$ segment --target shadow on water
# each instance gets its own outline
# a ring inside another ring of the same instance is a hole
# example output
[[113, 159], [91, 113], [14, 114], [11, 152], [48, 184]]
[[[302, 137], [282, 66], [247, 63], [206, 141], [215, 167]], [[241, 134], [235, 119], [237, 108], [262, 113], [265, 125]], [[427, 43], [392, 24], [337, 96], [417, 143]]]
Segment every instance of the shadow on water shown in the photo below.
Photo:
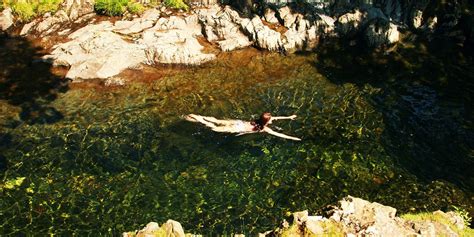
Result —
[[0, 100], [4, 100], [11, 105], [20, 107], [21, 111], [19, 117], [21, 120], [31, 124], [36, 123], [44, 124], [56, 122], [62, 118], [62, 114], [49, 104], [57, 98], [58, 93], [65, 93], [68, 89], [68, 83], [63, 77], [53, 74], [51, 64], [40, 60], [41, 54], [41, 48], [35, 46], [25, 38], [8, 36], [0, 33]]
[[315, 66], [332, 82], [338, 84], [352, 83], [360, 87], [368, 84], [382, 90], [371, 98], [373, 104], [383, 114], [385, 126], [383, 138], [386, 150], [395, 155], [397, 164], [404, 168], [424, 182], [439, 180], [446, 180], [467, 191], [474, 192], [474, 176], [472, 169], [474, 162], [474, 146], [473, 113], [472, 109], [474, 86], [474, 66], [471, 55], [465, 53], [460, 45], [454, 43], [448, 39], [436, 39], [428, 43], [411, 35], [413, 43], [403, 43], [389, 53], [370, 50], [364, 47], [335, 44], [323, 46], [319, 49]]

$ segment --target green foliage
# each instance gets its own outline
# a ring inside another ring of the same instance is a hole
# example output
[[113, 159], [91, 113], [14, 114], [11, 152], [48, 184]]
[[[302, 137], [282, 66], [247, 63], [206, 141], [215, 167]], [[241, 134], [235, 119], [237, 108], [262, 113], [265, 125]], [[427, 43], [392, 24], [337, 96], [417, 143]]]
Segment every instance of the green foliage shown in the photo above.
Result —
[[120, 16], [124, 14], [127, 9], [128, 3], [129, 5], [129, 0], [97, 0], [95, 3], [94, 7], [96, 12], [100, 14], [102, 14], [110, 16]]
[[454, 210], [454, 212], [458, 215], [463, 219], [464, 223], [465, 226], [469, 226], [472, 220], [472, 217], [470, 216], [468, 211], [460, 207], [454, 206], [452, 206]]
[[1, 185], [0, 183], [0, 191], [5, 190], [3, 189], [8, 190], [15, 189], [17, 187], [21, 186], [21, 185], [25, 179], [25, 177], [17, 177], [17, 178], [9, 180], [6, 181], [5, 184]]
[[127, 10], [132, 14], [141, 14], [145, 9], [143, 5], [137, 2], [129, 2], [127, 6]]
[[189, 8], [183, 0], [165, 0], [165, 5], [171, 8], [177, 9], [181, 9], [187, 11]]
[[143, 5], [139, 3], [132, 0], [97, 0], [94, 5], [95, 11], [99, 13], [100, 14], [111, 16], [121, 16], [127, 11], [133, 14], [138, 14], [142, 13], [145, 9]]
[[13, 13], [17, 16], [23, 21], [28, 21], [39, 15], [49, 12], [53, 13], [57, 11], [59, 7], [63, 0], [8, 0], [4, 0], [2, 5], [4, 8], [8, 6], [12, 8]]
[[21, 20], [25, 21], [29, 21], [30, 20], [36, 16], [35, 7], [37, 7], [33, 4], [25, 1], [20, 1], [18, 2], [12, 2], [11, 6], [12, 8], [13, 13], [18, 16]]
[[49, 12], [55, 12], [58, 10], [59, 6], [62, 2], [62, 0], [40, 0], [38, 4], [36, 12], [39, 15]]

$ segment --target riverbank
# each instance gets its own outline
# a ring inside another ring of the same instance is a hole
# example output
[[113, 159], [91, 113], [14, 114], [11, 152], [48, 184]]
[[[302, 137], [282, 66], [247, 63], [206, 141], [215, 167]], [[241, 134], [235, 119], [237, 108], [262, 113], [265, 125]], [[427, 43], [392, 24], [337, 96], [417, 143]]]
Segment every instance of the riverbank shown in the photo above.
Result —
[[[36, 19], [15, 30], [9, 30], [24, 36], [40, 37], [45, 45], [51, 48], [50, 54], [42, 58], [56, 66], [63, 66], [69, 68], [66, 77], [74, 81], [99, 78], [104, 79], [110, 78], [129, 68], [138, 68], [144, 65], [176, 64], [191, 65], [198, 65], [214, 60], [219, 53], [250, 47], [254, 47], [264, 50], [286, 53], [313, 51], [323, 42], [342, 39], [349, 44], [371, 50], [393, 51], [402, 36], [402, 32], [416, 31], [428, 38], [441, 36], [468, 49], [473, 43], [472, 13], [462, 4], [454, 5], [453, 10], [438, 12], [430, 8], [430, 4], [420, 5], [410, 9], [410, 14], [402, 11], [403, 19], [393, 19], [391, 9], [383, 6], [358, 5], [345, 7], [330, 11], [328, 6], [324, 7], [291, 5], [279, 7], [269, 5], [258, 15], [247, 18], [242, 16], [235, 10], [228, 6], [213, 5], [192, 8], [189, 12], [173, 11], [163, 6], [154, 7], [145, 11], [140, 15], [110, 18], [96, 17], [92, 1], [81, 1], [77, 3], [65, 2], [57, 12]], [[3, 30], [14, 28], [11, 12], [6, 8], [0, 16]]]
[[[290, 223], [285, 219], [277, 229], [258, 234], [259, 237], [272, 236], [374, 236], [420, 236], [424, 237], [441, 236], [461, 237], [474, 235], [474, 230], [465, 225], [470, 220], [464, 220], [459, 214], [452, 211], [446, 213], [438, 210], [432, 213], [425, 213], [397, 216], [397, 211], [394, 207], [385, 206], [375, 202], [372, 203], [362, 199], [349, 196], [339, 201], [337, 206], [328, 207], [323, 216], [310, 216], [307, 211], [293, 213], [290, 218]], [[151, 222], [143, 229], [132, 232], [124, 232], [123, 237], [162, 236], [172, 236], [176, 237], [193, 236], [200, 236], [195, 234], [186, 234], [180, 223], [172, 220], [169, 220], [160, 227], [156, 222]], [[241, 233], [233, 233], [233, 236], [246, 236]]]

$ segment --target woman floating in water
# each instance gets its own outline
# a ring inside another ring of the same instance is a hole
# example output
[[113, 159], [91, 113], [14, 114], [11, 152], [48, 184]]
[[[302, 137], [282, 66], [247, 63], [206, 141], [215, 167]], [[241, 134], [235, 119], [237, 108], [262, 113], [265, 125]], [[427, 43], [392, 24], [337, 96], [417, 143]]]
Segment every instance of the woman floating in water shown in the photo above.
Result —
[[198, 122], [203, 124], [210, 128], [214, 131], [219, 132], [234, 133], [238, 133], [237, 136], [253, 133], [261, 132], [265, 132], [278, 137], [299, 141], [302, 139], [290, 136], [280, 133], [274, 131], [266, 125], [273, 123], [271, 122], [275, 120], [289, 119], [294, 120], [296, 117], [296, 115], [276, 117], [272, 117], [270, 113], [263, 113], [260, 118], [254, 121], [230, 120], [220, 120], [212, 117], [190, 114], [185, 117], [186, 120], [192, 122]]

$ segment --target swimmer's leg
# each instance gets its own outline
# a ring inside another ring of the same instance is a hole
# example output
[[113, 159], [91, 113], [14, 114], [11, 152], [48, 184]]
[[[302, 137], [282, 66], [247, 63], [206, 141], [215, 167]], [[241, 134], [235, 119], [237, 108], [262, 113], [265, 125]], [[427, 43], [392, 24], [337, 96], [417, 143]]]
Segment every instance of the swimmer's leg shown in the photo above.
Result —
[[191, 114], [184, 116], [184, 119], [190, 122], [199, 122], [193, 117], [196, 115], [192, 114]]
[[222, 125], [226, 126], [228, 125], [232, 125], [236, 122], [233, 120], [223, 120], [217, 119], [214, 117], [202, 116], [203, 119], [209, 122], [211, 122], [217, 125]]
[[216, 132], [233, 133], [237, 133], [240, 131], [236, 131], [234, 127], [232, 126], [216, 126], [218, 127], [213, 127], [212, 130]]
[[185, 117], [185, 118], [187, 121], [194, 122], [199, 122], [211, 128], [215, 128], [216, 126], [217, 125], [213, 123], [205, 120], [203, 117], [203, 116], [191, 114], [190, 114]]

